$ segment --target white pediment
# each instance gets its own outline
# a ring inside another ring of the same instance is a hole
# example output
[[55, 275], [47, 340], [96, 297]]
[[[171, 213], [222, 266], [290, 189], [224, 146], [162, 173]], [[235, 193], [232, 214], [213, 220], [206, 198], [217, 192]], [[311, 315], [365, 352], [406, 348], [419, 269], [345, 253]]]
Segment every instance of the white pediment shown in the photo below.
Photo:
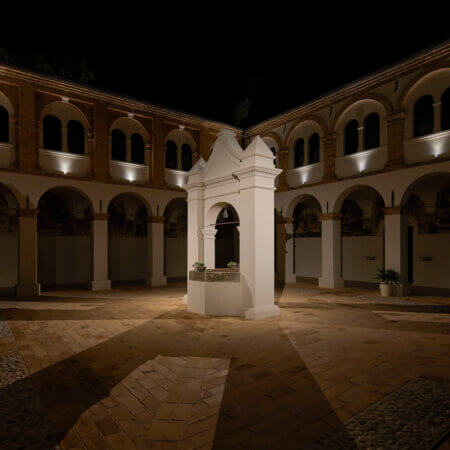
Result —
[[240, 167], [242, 157], [244, 152], [238, 142], [235, 133], [228, 130], [221, 130], [212, 148], [212, 152], [205, 169], [204, 174], [204, 180], [209, 181], [233, 175], [231, 174]]

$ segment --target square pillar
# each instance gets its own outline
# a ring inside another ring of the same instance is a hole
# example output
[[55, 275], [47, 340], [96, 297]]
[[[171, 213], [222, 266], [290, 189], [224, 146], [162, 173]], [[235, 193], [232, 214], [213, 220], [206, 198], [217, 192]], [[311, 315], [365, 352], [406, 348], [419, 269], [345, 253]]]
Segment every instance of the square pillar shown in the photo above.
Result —
[[147, 285], [154, 287], [167, 285], [167, 279], [164, 273], [164, 216], [154, 216], [151, 217], [147, 226], [147, 239], [148, 271], [149, 275], [147, 279]]
[[202, 229], [203, 240], [204, 256], [204, 263], [207, 269], [215, 269], [215, 237], [218, 230], [211, 226]]
[[108, 265], [108, 215], [105, 213], [94, 213], [92, 224], [92, 252], [93, 278], [91, 284], [91, 289], [95, 291], [98, 290], [107, 290], [111, 289], [111, 281], [109, 280]]
[[319, 279], [319, 287], [328, 288], [338, 288], [344, 286], [344, 281], [341, 275], [341, 220], [339, 215], [334, 213], [326, 213], [322, 215], [322, 275]]
[[403, 213], [403, 212], [399, 206], [384, 209], [385, 217], [385, 268], [397, 271], [400, 275], [400, 281], [403, 287], [403, 291], [405, 292], [407, 281], [407, 215]]
[[290, 218], [285, 218], [286, 239], [285, 262], [285, 283], [296, 283], [296, 275], [294, 271], [294, 219]]
[[19, 297], [30, 297], [40, 295], [40, 284], [37, 283], [37, 216], [39, 211], [36, 209], [24, 209], [18, 209], [19, 231], [19, 281], [16, 287], [16, 295]]

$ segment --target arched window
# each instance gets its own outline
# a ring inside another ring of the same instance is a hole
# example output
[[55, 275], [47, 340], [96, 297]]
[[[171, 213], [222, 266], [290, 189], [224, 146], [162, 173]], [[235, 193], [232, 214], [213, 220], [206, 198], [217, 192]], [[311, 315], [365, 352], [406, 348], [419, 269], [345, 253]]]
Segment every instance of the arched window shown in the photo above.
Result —
[[380, 119], [378, 113], [371, 113], [365, 118], [364, 123], [364, 149], [366, 150], [379, 147], [380, 145]]
[[295, 168], [303, 166], [304, 162], [304, 142], [303, 138], [301, 138], [296, 141], [294, 149], [294, 166]]
[[166, 163], [166, 168], [171, 169], [177, 169], [177, 147], [175, 143], [175, 142], [168, 140], [166, 143], [165, 159]]
[[416, 101], [414, 108], [414, 137], [418, 137], [429, 134], [433, 133], [434, 123], [434, 109], [433, 105], [434, 101], [432, 95], [425, 95]]
[[70, 120], [67, 125], [67, 141], [68, 151], [72, 153], [79, 154], [85, 154], [85, 138], [84, 129], [83, 125], [79, 122], [75, 120]]
[[357, 152], [359, 140], [358, 135], [358, 123], [356, 120], [352, 120], [347, 123], [344, 132], [344, 155], [352, 154]]
[[134, 132], [131, 136], [131, 160], [133, 163], [140, 164], [144, 164], [145, 160], [144, 141], [143, 137], [139, 134]]
[[441, 100], [441, 130], [445, 130], [450, 129], [450, 88], [448, 88], [444, 93]]
[[182, 146], [181, 151], [181, 162], [182, 170], [187, 171], [189, 171], [192, 167], [192, 152], [191, 148], [188, 144], [184, 143]]
[[273, 155], [275, 158], [273, 161], [274, 166], [276, 166], [276, 150], [275, 147], [271, 147], [271, 152], [272, 150]]
[[9, 114], [7, 109], [0, 105], [0, 142], [5, 143], [9, 143]]
[[320, 159], [320, 139], [318, 133], [313, 133], [309, 139], [309, 164], [319, 163]]
[[111, 156], [113, 160], [122, 161], [126, 161], [126, 137], [123, 131], [118, 129], [114, 129], [111, 134]]
[[60, 151], [62, 148], [62, 138], [61, 123], [60, 119], [52, 115], [48, 115], [44, 117], [42, 125], [43, 129], [43, 148], [50, 150], [55, 150]]

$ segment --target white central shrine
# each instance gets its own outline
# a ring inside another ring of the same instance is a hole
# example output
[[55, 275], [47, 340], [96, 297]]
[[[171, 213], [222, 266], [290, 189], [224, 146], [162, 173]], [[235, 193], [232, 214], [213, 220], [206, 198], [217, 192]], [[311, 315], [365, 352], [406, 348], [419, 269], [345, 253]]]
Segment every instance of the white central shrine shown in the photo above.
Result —
[[[279, 315], [279, 309], [274, 303], [274, 202], [275, 180], [281, 170], [274, 168], [274, 154], [259, 136], [255, 137], [244, 152], [236, 139], [235, 133], [223, 129], [213, 145], [212, 153], [207, 163], [201, 158], [188, 174], [188, 182], [184, 187], [188, 194], [188, 292], [187, 296], [188, 310], [199, 314], [240, 316], [249, 319], [257, 319]], [[219, 215], [228, 217], [227, 209], [234, 212], [233, 216], [238, 243], [239, 267], [235, 270], [216, 266], [216, 262], [220, 259], [216, 252], [222, 251], [227, 252], [232, 242], [219, 248], [216, 244], [216, 236], [221, 224], [218, 220]], [[197, 262], [203, 262], [207, 268], [205, 272], [197, 272], [192, 266]]]

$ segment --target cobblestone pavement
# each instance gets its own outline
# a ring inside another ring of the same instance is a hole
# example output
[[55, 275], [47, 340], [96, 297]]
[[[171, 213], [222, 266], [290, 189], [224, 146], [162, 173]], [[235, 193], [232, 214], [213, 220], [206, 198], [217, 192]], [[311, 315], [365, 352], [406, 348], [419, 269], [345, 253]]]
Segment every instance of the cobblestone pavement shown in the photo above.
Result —
[[[426, 422], [412, 412], [417, 406], [414, 395], [436, 404], [440, 395], [444, 406], [450, 374], [450, 299], [425, 297], [382, 299], [374, 292], [352, 289], [330, 291], [299, 283], [276, 293], [281, 312], [280, 317], [259, 321], [247, 321], [237, 318], [204, 317], [189, 313], [181, 302], [186, 287], [182, 285], [150, 289], [136, 287], [105, 292], [71, 291], [48, 293], [39, 299], [15, 303], [14, 299], [4, 299], [0, 304], [0, 419], [10, 417], [0, 421], [0, 448], [56, 448], [120, 449], [137, 448], [162, 449], [265, 449], [332, 448], [330, 442], [351, 442], [354, 448], [369, 448], [369, 444], [357, 434], [362, 421], [379, 420], [385, 407], [390, 429], [382, 443], [383, 433], [375, 433], [378, 448], [401, 447], [395, 423], [399, 415], [407, 417], [414, 430], [422, 431], [408, 436], [411, 447], [435, 445], [449, 425], [440, 408], [427, 416], [428, 423], [439, 424], [439, 432], [426, 434]], [[426, 396], [421, 389], [434, 394]]]

